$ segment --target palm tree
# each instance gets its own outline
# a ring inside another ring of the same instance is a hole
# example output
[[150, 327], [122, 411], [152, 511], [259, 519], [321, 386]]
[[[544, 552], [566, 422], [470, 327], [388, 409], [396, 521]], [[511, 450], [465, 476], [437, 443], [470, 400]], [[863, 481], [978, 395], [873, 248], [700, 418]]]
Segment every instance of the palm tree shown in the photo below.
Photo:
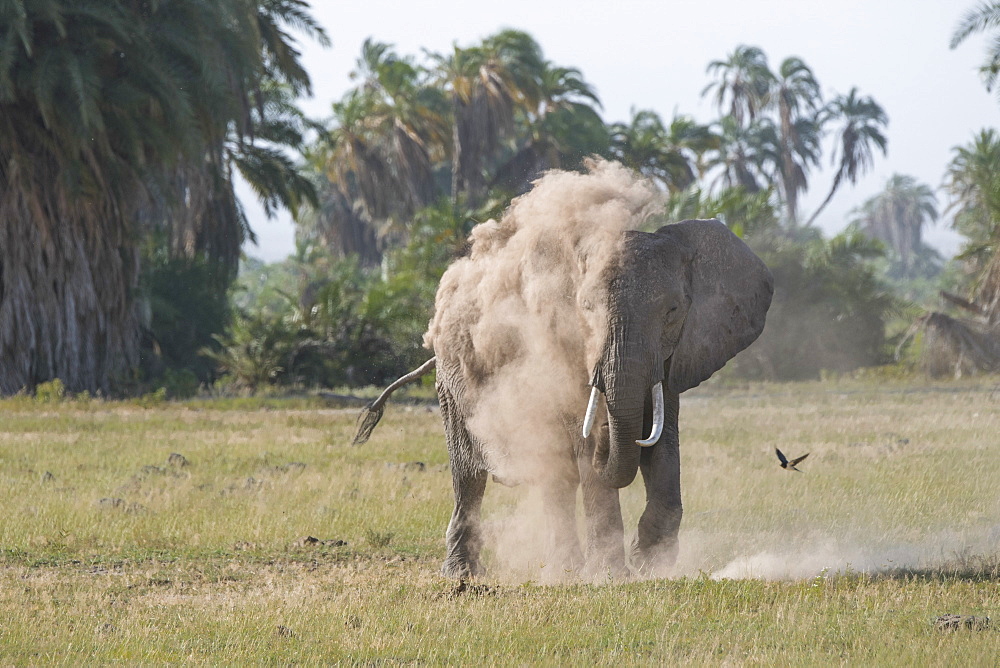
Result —
[[[995, 0], [990, 2], [984, 2], [966, 13], [953, 33], [950, 43], [950, 48], [955, 49], [971, 35], [981, 33], [1000, 28], [1000, 3]], [[980, 74], [988, 91], [992, 90], [995, 85], [1000, 74], [1000, 43], [994, 38], [987, 50], [986, 57], [980, 68]]]
[[[395, 214], [404, 218], [434, 200], [437, 194], [433, 172], [434, 163], [444, 158], [448, 131], [445, 99], [439, 90], [426, 85], [426, 72], [409, 59], [397, 56], [388, 45], [366, 40], [358, 68], [351, 76], [363, 79], [363, 89], [368, 99], [367, 119], [370, 140], [381, 156], [390, 179], [392, 197], [387, 198], [385, 192], [367, 195], [363, 203], [374, 218], [388, 218]], [[376, 200], [389, 201], [391, 206], [380, 211]]]
[[[596, 115], [596, 110], [602, 107], [600, 100], [594, 88], [585, 81], [581, 72], [575, 68], [558, 66], [546, 60], [539, 74], [539, 108], [533, 115], [542, 125], [547, 120], [560, 113], [589, 116]], [[545, 133], [551, 136], [554, 133]]]
[[762, 189], [761, 179], [768, 183], [773, 175], [772, 171], [780, 159], [780, 144], [773, 123], [763, 114], [772, 104], [773, 86], [776, 79], [768, 64], [766, 54], [759, 47], [740, 45], [724, 60], [712, 61], [705, 70], [718, 78], [702, 90], [703, 97], [714, 90], [715, 103], [722, 117], [719, 122], [719, 135], [720, 144], [717, 155], [709, 162], [709, 167], [722, 167], [716, 182], [724, 188], [741, 187], [752, 193]]
[[487, 182], [485, 171], [489, 162], [496, 159], [503, 142], [514, 130], [516, 113], [520, 110], [537, 110], [540, 100], [539, 80], [545, 64], [539, 45], [525, 32], [505, 30], [485, 39], [480, 46], [463, 49], [456, 46], [449, 56], [430, 54], [436, 65], [434, 76], [450, 97], [453, 120], [451, 150], [452, 181], [451, 194], [454, 201], [467, 197], [470, 206], [476, 206], [485, 194]]
[[718, 80], [708, 85], [702, 92], [702, 97], [714, 89], [716, 104], [720, 111], [734, 118], [740, 127], [745, 127], [754, 121], [770, 103], [770, 99], [774, 77], [768, 66], [766, 54], [758, 47], [739, 45], [726, 60], [712, 61], [707, 67], [706, 71], [717, 76]]
[[379, 266], [382, 260], [382, 248], [377, 229], [361, 213], [339, 184], [332, 182], [327, 176], [325, 166], [311, 163], [311, 174], [317, 194], [318, 204], [303, 207], [295, 217], [295, 234], [297, 247], [301, 244], [310, 244], [328, 249], [338, 258], [356, 256], [360, 266], [367, 268]]
[[389, 45], [366, 40], [357, 67], [351, 76], [362, 83], [333, 106], [334, 126], [316, 157], [328, 176], [355, 205], [367, 220], [378, 228], [399, 223], [433, 200], [437, 194], [433, 172], [435, 159], [443, 157], [447, 126], [443, 117], [443, 98], [433, 89], [425, 85], [425, 72], [406, 58], [399, 57]]
[[234, 277], [243, 241], [254, 237], [233, 190], [233, 175], [238, 171], [255, 191], [269, 218], [278, 207], [294, 210], [304, 201], [315, 201], [315, 191], [287, 156], [286, 149], [301, 151], [306, 130], [317, 130], [292, 103], [294, 97], [311, 91], [311, 81], [300, 63], [296, 43], [287, 30], [290, 26], [328, 46], [327, 36], [309, 14], [305, 0], [262, 0], [250, 3], [232, 0], [219, 3], [184, 2], [163, 4], [158, 14], [156, 34], [179, 42], [199, 45], [198, 61], [192, 61], [187, 54], [176, 54], [171, 44], [156, 45], [171, 57], [172, 65], [186, 74], [199, 136], [205, 138], [196, 150], [190, 151], [160, 178], [159, 195], [143, 213], [152, 225], [170, 227], [173, 252], [180, 257], [202, 256], [219, 265], [223, 290]]
[[923, 253], [925, 247], [921, 239], [924, 226], [937, 220], [936, 198], [928, 185], [918, 183], [912, 176], [895, 174], [889, 178], [883, 191], [865, 202], [857, 211], [853, 222], [866, 234], [885, 243], [899, 258], [903, 277], [912, 273], [916, 259]]
[[374, 115], [374, 98], [362, 89], [354, 89], [332, 105], [334, 126], [307, 156], [307, 167], [312, 170], [320, 201], [317, 207], [305, 207], [297, 219], [300, 234], [322, 238], [337, 255], [358, 254], [363, 266], [377, 265], [381, 260], [379, 233], [385, 221], [396, 208], [395, 199], [384, 194], [395, 192], [391, 176], [391, 167], [386, 164], [381, 138], [374, 133], [369, 119]]
[[811, 225], [831, 200], [845, 178], [851, 185], [856, 184], [861, 175], [869, 171], [873, 165], [875, 148], [879, 148], [884, 156], [887, 151], [887, 139], [883, 132], [888, 123], [888, 118], [884, 110], [870, 96], [860, 97], [855, 86], [847, 95], [839, 95], [824, 108], [819, 123], [824, 126], [828, 121], [840, 122], [832, 163], [839, 163], [828, 195], [807, 222], [807, 226]]
[[[196, 236], [205, 246], [186, 250], [224, 256], [242, 236], [229, 225], [238, 209], [225, 191], [232, 188], [222, 155], [231, 128], [246, 145], [251, 144], [255, 118], [261, 119], [260, 82], [267, 78], [306, 85], [299, 73], [285, 68], [295, 50], [280, 51], [290, 38], [283, 30], [268, 43], [261, 40], [268, 27], [283, 26], [283, 10], [293, 25], [309, 27], [304, 1], [285, 0], [256, 3], [191, 0], [148, 4], [117, 0], [83, 4], [66, 0], [0, 0], [0, 44], [0, 157], [0, 324], [0, 393], [9, 393], [58, 376], [71, 391], [106, 391], [138, 361], [140, 324], [135, 296], [138, 285], [138, 242], [144, 231], [136, 221], [166, 218], [154, 212], [167, 204], [205, 229], [218, 226], [225, 234]], [[192, 208], [189, 174], [198, 174], [224, 195], [204, 200], [214, 206], [198, 211]]]
[[991, 246], [1000, 241], [1000, 154], [1000, 135], [995, 129], [983, 129], [969, 144], [953, 148], [954, 155], [947, 168], [943, 187], [952, 199], [949, 209], [955, 211], [953, 227], [969, 239], [970, 245], [982, 251], [989, 251]]
[[429, 206], [440, 206], [440, 174], [451, 160], [452, 209], [477, 209], [488, 204], [482, 197], [493, 187], [516, 194], [542, 171], [593, 153], [606, 152], [608, 130], [593, 107], [601, 104], [578, 70], [542, 60], [540, 48], [527, 34], [505, 30], [468, 49], [457, 48], [447, 57], [430, 53], [431, 71], [395, 53], [390, 45], [367, 40], [352, 76], [358, 85], [333, 106], [333, 126], [310, 156], [310, 168], [326, 175], [317, 179], [324, 201], [317, 210], [305, 210], [302, 221], [306, 227], [318, 229], [337, 254], [359, 252], [363, 266], [381, 262], [382, 250], [406, 237], [415, 214]]
[[821, 99], [819, 85], [809, 67], [798, 57], [789, 57], [782, 62], [777, 76], [773, 81], [773, 89], [769, 97], [777, 109], [779, 125], [780, 147], [780, 183], [788, 221], [793, 228], [797, 226], [799, 194], [808, 188], [807, 172], [810, 164], [818, 164], [821, 134], [816, 115]]
[[70, 3], [3, 1], [0, 58], [0, 238], [0, 380], [0, 393], [7, 394], [59, 376], [70, 391], [108, 389], [113, 375], [123, 372], [137, 360], [138, 324], [130, 296], [137, 286], [137, 256], [131, 236], [136, 193], [143, 190], [142, 172], [149, 160], [170, 154], [170, 139], [187, 138], [185, 126], [192, 116], [191, 102], [177, 91], [176, 80], [144, 32], [145, 18], [120, 3], [105, 3], [80, 12]]
[[784, 205], [786, 222], [793, 229], [798, 226], [798, 203], [800, 194], [807, 189], [809, 167], [818, 164], [821, 148], [823, 117], [818, 113], [823, 101], [819, 85], [812, 71], [801, 58], [786, 57], [775, 74], [769, 69], [766, 56], [760, 48], [742, 45], [723, 61], [713, 61], [707, 71], [717, 74], [718, 80], [704, 89], [703, 96], [713, 90], [718, 108], [725, 115], [721, 123], [722, 149], [714, 164], [724, 166], [721, 177], [724, 186], [739, 185], [751, 191], [762, 187], [758, 178], [774, 184]]
[[608, 143], [608, 131], [596, 108], [602, 107], [594, 89], [584, 79], [580, 71], [574, 68], [562, 67], [546, 61], [538, 74], [538, 108], [523, 110], [524, 140], [514, 154], [497, 169], [490, 183], [490, 188], [497, 187], [513, 193], [522, 192], [547, 169], [560, 168], [566, 163], [579, 163], [587, 155], [606, 152]]
[[300, 206], [305, 203], [316, 204], [315, 186], [301, 173], [298, 165], [290, 158], [284, 149], [304, 150], [306, 134], [310, 132], [320, 133], [325, 132], [321, 125], [307, 118], [294, 103], [294, 86], [264, 80], [257, 91], [257, 105], [253, 111], [253, 142], [242, 142], [231, 135], [224, 145], [225, 160], [235, 168], [251, 187], [268, 217], [273, 217], [279, 209], [286, 209], [296, 216]]
[[953, 199], [948, 209], [955, 211], [952, 226], [968, 239], [959, 257], [969, 264], [974, 277], [971, 287], [972, 298], [992, 326], [1000, 321], [1000, 135], [993, 129], [982, 130], [968, 145], [953, 148], [954, 156], [946, 172], [944, 188]]
[[702, 157], [708, 150], [719, 147], [719, 139], [705, 126], [701, 126], [688, 117], [675, 117], [668, 128], [653, 110], [633, 110], [630, 123], [616, 123], [611, 126], [611, 155], [627, 166], [662, 184], [669, 192], [678, 193], [693, 184], [702, 169]]
[[[955, 219], [956, 228], [969, 230], [972, 241], [962, 255], [974, 262], [978, 269], [975, 290], [975, 300], [983, 307], [991, 327], [1000, 322], [1000, 224], [1000, 183], [988, 171], [996, 154], [996, 141], [991, 132], [981, 135], [974, 150], [970, 152], [959, 152], [949, 169], [948, 186], [953, 195], [958, 195], [962, 208]], [[967, 13], [953, 34], [951, 44], [953, 50], [971, 34], [997, 30], [1000, 26], [1000, 3], [995, 0], [980, 5]], [[989, 45], [984, 63], [979, 69], [987, 90], [993, 89], [1000, 74], [1000, 41], [995, 34]]]
[[434, 201], [438, 193], [434, 172], [435, 167], [444, 157], [448, 134], [446, 102], [440, 92], [426, 84], [427, 73], [410, 59], [398, 56], [390, 45], [366, 39], [352, 77], [360, 83], [333, 106], [332, 129], [323, 135], [315, 150], [311, 151], [308, 162], [321, 193], [322, 204], [304, 212], [304, 224], [323, 230], [322, 236], [337, 254], [358, 253], [363, 267], [381, 262], [382, 238], [394, 231], [398, 232], [414, 212]]
[[721, 138], [715, 133], [710, 125], [703, 125], [696, 122], [692, 117], [681, 115], [675, 115], [670, 124], [667, 134], [667, 145], [682, 153], [694, 167], [697, 178], [703, 178], [708, 168], [708, 155], [713, 152], [718, 151], [721, 145]]
[[719, 173], [713, 182], [713, 188], [727, 188], [740, 187], [752, 194], [768, 188], [777, 181], [781, 163], [780, 142], [778, 131], [771, 119], [762, 116], [746, 127], [740, 126], [732, 116], [725, 116], [719, 121], [718, 150], [709, 158], [706, 164], [708, 171], [717, 169]]
[[148, 186], [153, 196], [140, 209], [139, 221], [142, 228], [165, 231], [172, 257], [182, 259], [204, 258], [215, 266], [220, 290], [225, 291], [234, 277], [243, 241], [255, 240], [241, 205], [235, 196], [233, 181], [237, 172], [254, 192], [268, 217], [273, 217], [278, 209], [287, 209], [295, 215], [301, 204], [317, 204], [315, 185], [301, 174], [298, 166], [287, 153], [287, 149], [303, 150], [306, 132], [322, 130], [304, 116], [292, 101], [293, 88], [289, 85], [262, 81], [256, 92], [257, 101], [250, 111], [250, 134], [240, 136], [232, 126], [220, 144], [213, 143], [169, 166]]

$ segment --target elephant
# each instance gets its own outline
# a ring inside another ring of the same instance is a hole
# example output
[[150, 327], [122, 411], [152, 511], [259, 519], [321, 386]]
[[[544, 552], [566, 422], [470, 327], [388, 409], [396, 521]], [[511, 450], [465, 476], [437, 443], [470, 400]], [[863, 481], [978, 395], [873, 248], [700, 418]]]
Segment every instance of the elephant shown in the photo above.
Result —
[[[614, 260], [602, 268], [596, 280], [581, 284], [576, 299], [582, 309], [600, 312], [600, 323], [594, 333], [595, 348], [576, 364], [566, 394], [583, 398], [575, 414], [565, 414], [566, 402], [553, 401], [562, 414], [551, 416], [558, 427], [547, 435], [560, 443], [549, 451], [560, 453], [559, 473], [539, 479], [555, 545], [563, 546], [559, 557], [567, 567], [627, 577], [632, 571], [656, 574], [669, 572], [676, 560], [682, 511], [678, 430], [679, 395], [706, 380], [761, 334], [773, 292], [773, 278], [765, 265], [743, 241], [718, 220], [688, 220], [661, 227], [654, 232], [624, 231]], [[398, 388], [437, 367], [436, 386], [450, 460], [455, 506], [446, 533], [446, 553], [442, 574], [459, 579], [483, 574], [481, 504], [490, 473], [502, 483], [514, 483], [488, 455], [490, 445], [472, 425], [477, 391], [503, 364], [483, 370], [470, 361], [471, 347], [438, 335], [433, 341], [435, 357], [394, 383], [364, 411], [356, 442], [365, 441], [380, 417], [386, 400]], [[640, 472], [645, 485], [646, 501], [627, 560], [619, 489], [629, 485]], [[587, 554], [580, 551], [575, 520], [577, 488], [582, 489]], [[435, 317], [443, 310], [441, 287]]]

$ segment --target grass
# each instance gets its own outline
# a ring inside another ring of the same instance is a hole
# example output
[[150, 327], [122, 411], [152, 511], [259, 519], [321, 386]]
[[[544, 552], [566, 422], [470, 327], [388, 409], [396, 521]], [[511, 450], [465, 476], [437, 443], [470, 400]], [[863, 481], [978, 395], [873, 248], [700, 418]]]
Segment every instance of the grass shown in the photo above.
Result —
[[[677, 575], [669, 580], [547, 584], [544, 563], [513, 571], [504, 568], [502, 543], [486, 554], [493, 576], [460, 586], [437, 575], [451, 503], [451, 485], [440, 422], [426, 405], [394, 405], [365, 447], [351, 447], [355, 411], [312, 399], [134, 404], [94, 401], [38, 403], [22, 397], [0, 403], [0, 664], [199, 663], [208, 664], [283, 663], [717, 664], [992, 665], [1000, 654], [1000, 631], [935, 632], [933, 618], [948, 613], [1000, 616], [1000, 463], [997, 383], [979, 380], [932, 386], [841, 382], [700, 389], [683, 396], [681, 429], [685, 510]], [[525, 506], [525, 490], [489, 486], [484, 513], [496, 531], [524, 529], [509, 514]], [[644, 501], [640, 483], [622, 492], [627, 527], [633, 530]], [[811, 452], [798, 475], [778, 468], [774, 446], [791, 456]]]

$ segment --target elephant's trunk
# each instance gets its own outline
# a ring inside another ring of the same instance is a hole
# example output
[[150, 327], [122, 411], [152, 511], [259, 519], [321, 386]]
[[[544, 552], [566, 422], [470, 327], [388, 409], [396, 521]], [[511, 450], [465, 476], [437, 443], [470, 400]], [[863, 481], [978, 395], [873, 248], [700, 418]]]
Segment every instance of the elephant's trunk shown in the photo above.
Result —
[[641, 448], [636, 441], [642, 438], [644, 395], [628, 400], [613, 398], [610, 392], [607, 397], [608, 413], [608, 441], [600, 443], [594, 454], [594, 467], [605, 484], [615, 488], [625, 487], [631, 483], [637, 474]]
[[608, 416], [608, 430], [607, 439], [600, 439], [594, 453], [594, 467], [605, 484], [615, 488], [625, 487], [633, 481], [638, 471], [641, 447], [638, 442], [648, 435], [643, 433], [645, 403], [651, 386], [651, 374], [647, 360], [633, 352], [639, 350], [638, 341], [632, 341], [623, 327], [613, 331], [602, 364], [601, 381], [605, 392]]
[[[653, 407], [653, 416], [650, 436], [642, 440], [637, 440], [637, 444], [644, 447], [655, 445], [659, 441], [664, 425], [664, 404], [663, 385], [661, 380], [652, 389], [651, 395]], [[598, 401], [601, 393], [597, 386], [592, 386], [591, 392], [583, 423], [582, 434], [584, 438], [589, 438], [596, 416]]]

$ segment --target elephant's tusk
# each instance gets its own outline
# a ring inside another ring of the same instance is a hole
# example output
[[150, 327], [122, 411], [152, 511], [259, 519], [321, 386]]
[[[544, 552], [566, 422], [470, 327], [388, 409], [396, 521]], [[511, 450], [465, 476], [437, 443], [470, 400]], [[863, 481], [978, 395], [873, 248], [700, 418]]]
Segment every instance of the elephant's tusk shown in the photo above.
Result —
[[592, 387], [592, 390], [584, 420], [583, 427], [583, 434], [584, 438], [589, 437], [595, 418], [598, 399], [600, 391], [597, 387]]
[[655, 445], [661, 436], [664, 423], [664, 402], [662, 381], [656, 384], [652, 389], [653, 415], [653, 422], [650, 436], [644, 440], [636, 440], [637, 444], [644, 447]]

